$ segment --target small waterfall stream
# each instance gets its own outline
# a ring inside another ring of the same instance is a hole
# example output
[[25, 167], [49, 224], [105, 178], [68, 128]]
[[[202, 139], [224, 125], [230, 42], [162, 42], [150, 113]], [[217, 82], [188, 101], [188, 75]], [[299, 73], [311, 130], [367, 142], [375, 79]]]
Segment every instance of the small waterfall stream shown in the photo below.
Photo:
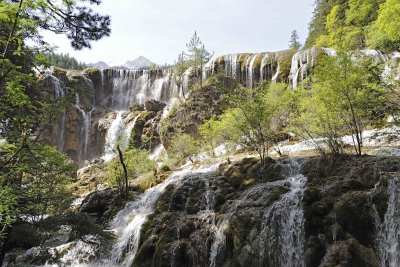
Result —
[[378, 227], [377, 241], [379, 258], [381, 267], [398, 267], [400, 263], [400, 180], [398, 176], [389, 180], [388, 185], [388, 192], [389, 198], [387, 210], [384, 217], [384, 220]]
[[302, 200], [304, 191], [306, 187], [307, 178], [300, 173], [302, 163], [292, 159], [288, 164], [284, 164], [283, 167], [286, 171], [284, 175], [287, 179], [281, 181], [266, 183], [253, 188], [249, 191], [244, 193], [239, 199], [234, 202], [230, 211], [226, 214], [216, 230], [214, 236], [214, 240], [211, 246], [209, 264], [210, 267], [218, 266], [217, 261], [220, 251], [226, 242], [226, 237], [224, 232], [228, 229], [230, 221], [235, 214], [238, 208], [253, 194], [264, 191], [269, 187], [273, 187], [282, 184], [289, 184], [289, 191], [281, 196], [280, 199], [272, 203], [264, 212], [260, 232], [257, 237], [259, 244], [258, 250], [260, 259], [267, 257], [268, 266], [284, 267], [288, 266], [295, 267], [300, 267], [305, 266], [304, 257], [305, 234], [304, 229], [304, 215], [302, 207]]
[[118, 213], [110, 224], [110, 228], [117, 234], [118, 238], [111, 249], [108, 257], [99, 261], [99, 265], [110, 266], [131, 266], [134, 260], [139, 244], [141, 231], [142, 227], [148, 216], [154, 212], [157, 203], [161, 195], [168, 185], [179, 182], [187, 176], [192, 174], [207, 173], [216, 171], [219, 163], [193, 170], [190, 165], [181, 170], [171, 175], [168, 179], [154, 187], [149, 189], [136, 200], [127, 204], [124, 209]]
[[81, 149], [83, 146], [83, 148], [80, 152], [79, 158], [81, 162], [82, 161], [87, 158], [87, 153], [90, 135], [91, 119], [91, 114], [93, 110], [93, 108], [91, 111], [87, 112], [81, 108], [80, 103], [80, 99], [78, 94], [76, 94], [76, 96], [75, 107], [78, 109], [82, 116], [83, 120], [83, 127], [81, 131], [82, 132]]
[[[61, 116], [58, 123], [59, 133], [57, 145], [58, 150], [61, 151], [64, 149], [65, 139], [66, 116], [66, 111], [64, 110], [61, 112]], [[49, 73], [48, 78], [51, 79], [51, 80], [54, 87], [54, 91], [56, 99], [64, 97], [65, 95], [64, 89], [59, 80], [54, 76], [50, 74]]]
[[122, 148], [126, 148], [129, 143], [129, 138], [139, 116], [138, 114], [127, 126], [124, 121], [123, 116], [124, 111], [117, 111], [115, 119], [112, 122], [107, 132], [106, 136], [106, 140], [104, 148], [104, 154], [102, 158], [106, 163], [113, 159], [116, 154], [116, 145], [119, 141]]
[[269, 260], [272, 266], [287, 266], [300, 267], [305, 266], [304, 255], [305, 236], [304, 227], [304, 213], [301, 205], [307, 179], [304, 175], [300, 174], [300, 164], [293, 160], [290, 165], [286, 180], [290, 185], [290, 190], [277, 201], [272, 204], [264, 213], [264, 219], [261, 232], [262, 240], [260, 247], [265, 249], [263, 253], [268, 254]]

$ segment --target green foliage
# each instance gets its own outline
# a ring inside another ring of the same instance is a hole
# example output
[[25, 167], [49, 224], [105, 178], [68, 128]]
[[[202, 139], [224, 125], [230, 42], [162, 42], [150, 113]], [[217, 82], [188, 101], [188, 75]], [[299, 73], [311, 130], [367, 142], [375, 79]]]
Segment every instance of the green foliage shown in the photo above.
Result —
[[82, 70], [86, 68], [88, 67], [83, 63], [78, 62], [75, 58], [69, 56], [69, 54], [64, 54], [48, 53], [47, 56], [49, 65], [66, 69], [77, 70]]
[[[123, 152], [124, 161], [126, 165], [127, 169], [128, 179], [135, 179], [144, 174], [151, 172], [154, 168], [154, 164], [149, 158], [148, 152], [143, 150], [134, 149], [130, 149]], [[122, 192], [124, 188], [124, 171], [118, 158], [114, 158], [107, 166], [108, 177], [107, 182], [112, 186], [117, 186], [120, 190]]]
[[372, 47], [376, 47], [385, 51], [392, 51], [400, 49], [400, 23], [398, 19], [397, 19], [400, 15], [400, 2], [395, 0], [388, 0], [381, 4], [378, 11], [378, 16], [376, 21], [372, 25], [369, 31], [369, 37], [368, 44]]
[[298, 32], [295, 30], [293, 30], [290, 37], [289, 44], [289, 48], [295, 50], [299, 50], [301, 47], [302, 46], [300, 42], [299, 43], [299, 39]]
[[317, 0], [313, 18], [309, 28], [310, 32], [305, 47], [315, 46], [322, 47], [330, 47], [341, 50], [352, 50], [363, 49], [368, 46], [369, 48], [380, 49], [387, 52], [391, 52], [399, 49], [400, 45], [400, 33], [399, 35], [400, 23], [396, 19], [400, 14], [400, 4], [395, 0], [348, 0], [344, 1], [336, 0], [326, 0], [328, 1]]
[[[99, 4], [101, 0], [81, 1], [73, 1], [65, 0], [59, 1], [45, 0], [36, 1], [32, 0], [16, 1], [6, 0], [0, 3], [0, 134], [8, 141], [0, 143], [0, 231], [10, 233], [10, 225], [14, 220], [30, 220], [34, 222], [40, 221], [46, 215], [55, 215], [64, 213], [70, 204], [72, 184], [75, 173], [75, 167], [67, 156], [58, 152], [53, 148], [39, 142], [42, 132], [58, 118], [60, 111], [64, 107], [64, 99], [55, 99], [47, 95], [38, 88], [37, 77], [33, 70], [41, 65], [48, 66], [49, 62], [44, 53], [51, 51], [50, 46], [44, 42], [41, 32], [48, 30], [58, 34], [66, 34], [74, 48], [79, 49], [90, 46], [91, 41], [100, 39], [110, 33], [110, 18], [96, 13], [90, 8], [90, 4]], [[0, 266], [4, 255], [0, 252]]]
[[268, 153], [268, 149], [277, 141], [276, 137], [276, 133], [282, 129], [286, 122], [285, 118], [289, 109], [289, 105], [291, 97], [291, 92], [287, 90], [285, 84], [269, 84], [251, 89], [242, 88], [227, 95], [227, 101], [233, 106], [221, 115], [219, 120], [213, 119], [206, 122], [200, 129], [201, 134], [205, 143], [208, 143], [211, 149], [215, 148], [215, 145], [222, 142], [227, 144], [231, 149], [239, 145], [246, 148], [255, 149], [258, 153], [263, 164], [264, 164]]
[[18, 196], [19, 211], [25, 216], [30, 217], [32, 221], [38, 221], [42, 219], [44, 214], [53, 215], [63, 213], [70, 205], [72, 198], [71, 192], [73, 179], [75, 175], [75, 167], [70, 161], [68, 157], [64, 154], [59, 153], [54, 147], [38, 143], [29, 143], [26, 149], [27, 156], [23, 158], [19, 164], [9, 171], [4, 176], [7, 182], [14, 181], [20, 183], [20, 187], [16, 187], [14, 191]]
[[195, 32], [188, 43], [186, 45], [188, 50], [187, 57], [189, 61], [190, 67], [192, 68], [192, 72], [197, 80], [197, 81], [201, 83], [202, 81], [202, 74], [203, 66], [210, 60], [213, 55], [207, 50], [206, 50], [205, 46], [200, 39], [197, 34], [197, 32]]
[[169, 157], [177, 161], [177, 163], [181, 163], [183, 161], [188, 158], [191, 162], [193, 162], [193, 158], [199, 151], [199, 149], [197, 141], [190, 135], [183, 133], [175, 133], [172, 137], [171, 142], [171, 146], [168, 150], [167, 152]]
[[[18, 212], [15, 207], [16, 207], [17, 201], [15, 194], [13, 193], [11, 188], [9, 187], [0, 186], [0, 240], [2, 240], [3, 236], [4, 235], [6, 231], [8, 226], [12, 224], [15, 221], [17, 213]], [[0, 176], [0, 183], [3, 183], [2, 179]]]
[[357, 57], [353, 55], [341, 53], [336, 57], [325, 57], [315, 70], [313, 78], [314, 82], [310, 91], [304, 91], [299, 93], [299, 109], [297, 115], [292, 120], [293, 129], [304, 136], [315, 139], [319, 137], [325, 137], [328, 147], [332, 153], [343, 153], [343, 143], [340, 136], [348, 135], [352, 136], [353, 144], [356, 154], [361, 155], [362, 139], [362, 133], [365, 128], [374, 118], [379, 116], [384, 112], [382, 109], [384, 100], [385, 90], [380, 84], [375, 69], [376, 67], [370, 59]]

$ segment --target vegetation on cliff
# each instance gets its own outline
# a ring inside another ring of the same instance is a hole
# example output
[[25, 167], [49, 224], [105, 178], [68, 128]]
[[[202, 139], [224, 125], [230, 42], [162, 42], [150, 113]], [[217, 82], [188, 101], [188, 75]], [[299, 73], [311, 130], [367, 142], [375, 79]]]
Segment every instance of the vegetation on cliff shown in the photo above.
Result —
[[352, 50], [363, 49], [367, 47], [382, 50], [386, 52], [392, 52], [400, 48], [399, 34], [400, 30], [400, 25], [397, 19], [400, 15], [400, 3], [395, 0], [365, 0], [361, 1], [357, 0], [316, 0], [314, 14], [309, 26], [310, 33], [306, 42], [305, 47], [307, 48], [315, 46], [320, 47], [330, 47], [343, 50]]
[[[73, 177], [71, 173], [73, 166], [66, 156], [56, 151], [56, 149], [43, 144], [39, 141], [41, 133], [54, 122], [63, 107], [61, 98], [43, 96], [36, 83], [36, 79], [33, 69], [47, 62], [44, 52], [49, 51], [49, 46], [43, 40], [40, 30], [48, 30], [58, 34], [65, 34], [69, 39], [73, 47], [77, 49], [90, 46], [90, 42], [101, 38], [109, 34], [110, 17], [96, 14], [87, 4], [76, 1], [7, 1], [0, 1], [0, 48], [1, 52], [0, 61], [0, 129], [1, 137], [7, 140], [0, 143], [0, 178], [1, 198], [5, 200], [0, 202], [1, 217], [0, 226], [2, 233], [6, 233], [6, 238], [0, 237], [1, 248], [0, 257], [0, 265], [2, 264], [7, 243], [12, 230], [12, 223], [30, 220], [35, 222], [49, 215], [64, 213], [71, 200], [70, 195], [70, 187]], [[101, 1], [95, 0], [88, 4], [100, 4]], [[34, 45], [27, 46], [28, 41]]]

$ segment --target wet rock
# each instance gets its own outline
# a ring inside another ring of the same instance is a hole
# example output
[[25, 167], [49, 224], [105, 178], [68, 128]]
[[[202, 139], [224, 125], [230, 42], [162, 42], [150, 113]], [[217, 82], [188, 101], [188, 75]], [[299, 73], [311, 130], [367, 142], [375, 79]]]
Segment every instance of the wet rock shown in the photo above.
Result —
[[374, 251], [370, 248], [363, 246], [354, 239], [349, 239], [349, 240], [338, 242], [329, 247], [322, 261], [320, 266], [323, 267], [337, 266], [346, 267], [371, 267], [378, 266], [378, 260]]
[[166, 105], [165, 103], [160, 102], [153, 99], [146, 101], [144, 105], [146, 111], [150, 111], [157, 112], [162, 111]]
[[88, 195], [82, 203], [79, 212], [93, 214], [99, 219], [103, 216], [105, 212], [109, 210], [111, 206], [114, 201], [118, 196], [118, 190], [116, 189], [106, 189], [108, 190], [94, 192]]

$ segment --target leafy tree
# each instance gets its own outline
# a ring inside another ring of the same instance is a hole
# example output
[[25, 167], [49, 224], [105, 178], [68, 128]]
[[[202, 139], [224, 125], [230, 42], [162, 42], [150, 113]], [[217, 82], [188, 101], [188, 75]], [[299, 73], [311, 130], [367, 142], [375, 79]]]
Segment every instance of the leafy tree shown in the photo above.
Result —
[[186, 44], [188, 51], [187, 56], [189, 60], [192, 71], [196, 80], [202, 84], [202, 73], [203, 67], [211, 58], [213, 54], [206, 50], [205, 46], [200, 39], [197, 34], [197, 32], [196, 31], [187, 44]]
[[[17, 202], [17, 200], [15, 194], [13, 193], [11, 188], [2, 186], [1, 188], [0, 186], [0, 240], [3, 238], [9, 225], [10, 225], [16, 220], [17, 210], [15, 209]], [[4, 179], [0, 177], [0, 182]]]
[[332, 9], [340, 0], [315, 0], [315, 6], [312, 19], [309, 24], [309, 34], [304, 45], [305, 48], [309, 48], [315, 46], [316, 40], [319, 36], [327, 34], [326, 27], [326, 17]]
[[112, 186], [115, 185], [117, 186], [121, 195], [127, 196], [128, 188], [128, 179], [134, 179], [145, 173], [152, 171], [154, 167], [154, 163], [149, 159], [147, 151], [135, 149], [131, 149], [123, 152], [123, 160], [121, 161], [121, 157], [122, 151], [119, 149], [120, 157], [113, 160], [109, 163], [107, 167], [108, 171], [108, 181]]
[[389, 52], [394, 51], [400, 49], [400, 23], [398, 19], [397, 19], [400, 15], [400, 5], [399, 1], [393, 0], [387, 0], [379, 6], [378, 14], [377, 18], [372, 25], [369, 31], [369, 36], [368, 43], [371, 47], [375, 47]]
[[289, 44], [289, 48], [295, 50], [299, 50], [301, 47], [302, 46], [300, 42], [299, 43], [299, 39], [298, 32], [295, 30], [293, 30], [290, 37]]
[[325, 57], [320, 64], [316, 67], [313, 79], [314, 82], [310, 91], [305, 91], [300, 98], [299, 110], [298, 117], [293, 119], [292, 123], [299, 133], [303, 133], [314, 140], [319, 137], [324, 137], [329, 148], [332, 153], [343, 153], [343, 147], [342, 136], [346, 135], [350, 135], [352, 140], [352, 144], [356, 154], [361, 156], [363, 142], [362, 133], [366, 126], [370, 124], [373, 119], [382, 116], [384, 110], [382, 110], [384, 98], [386, 91], [380, 84], [378, 71], [369, 58], [361, 58], [354, 55], [343, 53], [339, 53], [338, 57]]
[[313, 17], [310, 23], [309, 30], [309, 35], [306, 42], [305, 47], [320, 46], [330, 47], [342, 50], [354, 50], [363, 49], [368, 46], [369, 48], [382, 50], [386, 52], [391, 52], [400, 48], [399, 35], [399, 23], [395, 18], [400, 15], [400, 8], [397, 0], [316, 0], [316, 4]]
[[174, 62], [173, 69], [173, 79], [178, 88], [181, 88], [181, 90], [184, 97], [185, 92], [183, 90], [182, 86], [184, 78], [184, 76], [189, 67], [189, 63], [185, 56], [185, 54], [183, 51], [180, 55], [179, 53], [177, 60]]
[[252, 89], [238, 88], [238, 90], [232, 90], [231, 94], [227, 96], [229, 102], [232, 108], [228, 109], [220, 118], [219, 122], [215, 120], [207, 122], [202, 128], [202, 135], [207, 138], [209, 136], [214, 135], [213, 144], [219, 141], [230, 143], [234, 146], [239, 145], [246, 148], [255, 149], [259, 154], [262, 164], [265, 164], [269, 148], [278, 141], [277, 134], [284, 126], [287, 122], [284, 118], [288, 116], [285, 110], [289, 110], [290, 96], [291, 92], [286, 89], [286, 84], [268, 84], [266, 85], [257, 87]]
[[[23, 219], [22, 214], [34, 219], [40, 219], [43, 214], [55, 214], [63, 211], [69, 202], [69, 186], [72, 176], [70, 172], [72, 167], [65, 155], [61, 155], [54, 149], [39, 143], [40, 137], [45, 128], [50, 126], [58, 117], [60, 110], [65, 106], [59, 104], [64, 100], [45, 97], [43, 93], [37, 86], [37, 78], [33, 70], [37, 66], [44, 65], [49, 66], [44, 52], [50, 52], [49, 45], [44, 42], [41, 33], [43, 29], [66, 35], [74, 48], [79, 49], [90, 46], [90, 42], [110, 34], [110, 18], [96, 13], [90, 8], [91, 4], [100, 4], [100, 0], [87, 0], [77, 1], [63, 0], [59, 1], [7, 0], [0, 2], [0, 134], [8, 142], [1, 144], [0, 165], [1, 188], [8, 188], [13, 191], [7, 194], [8, 203], [12, 203], [11, 199], [16, 199], [15, 211], [20, 211], [15, 214], [15, 219]], [[6, 224], [0, 226], [8, 225], [3, 231], [9, 234], [12, 228], [8, 219]], [[4, 243], [0, 255], [0, 266], [3, 260], [6, 246]], [[6, 211], [11, 205], [6, 205], [1, 207]], [[32, 45], [26, 45], [29, 40]]]
[[170, 149], [169, 147], [168, 152], [168, 156], [171, 158], [175, 159], [179, 163], [186, 159], [188, 159], [192, 162], [194, 161], [193, 157], [199, 152], [199, 148], [197, 143], [195, 139], [191, 136], [189, 134], [183, 133], [177, 133], [172, 136]]

